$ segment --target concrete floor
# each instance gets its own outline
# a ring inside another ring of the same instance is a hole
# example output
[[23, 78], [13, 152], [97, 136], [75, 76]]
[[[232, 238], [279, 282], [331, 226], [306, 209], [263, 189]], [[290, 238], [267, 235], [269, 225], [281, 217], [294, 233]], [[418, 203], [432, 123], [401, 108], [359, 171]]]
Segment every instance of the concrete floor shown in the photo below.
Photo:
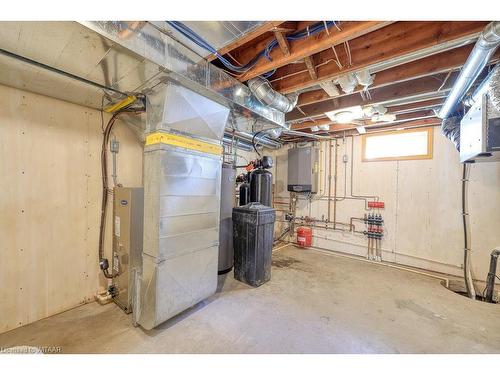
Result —
[[23, 345], [36, 346], [60, 346], [63, 353], [494, 353], [500, 353], [500, 306], [472, 301], [445, 289], [438, 280], [411, 273], [311, 250], [301, 250], [291, 246], [274, 252], [272, 281], [255, 289], [234, 280], [231, 273], [220, 278], [218, 294], [149, 332], [132, 326], [130, 317], [113, 304], [103, 306], [91, 303], [0, 335], [0, 347]]

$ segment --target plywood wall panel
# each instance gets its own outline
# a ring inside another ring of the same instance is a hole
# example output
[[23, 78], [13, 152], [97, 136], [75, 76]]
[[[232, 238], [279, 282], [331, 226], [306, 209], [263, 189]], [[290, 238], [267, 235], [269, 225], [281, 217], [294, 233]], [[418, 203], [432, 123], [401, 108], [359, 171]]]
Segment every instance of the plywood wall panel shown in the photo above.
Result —
[[[97, 250], [101, 194], [100, 153], [102, 135], [100, 113], [83, 107], [0, 85], [0, 107], [0, 179], [2, 187], [0, 198], [0, 286], [0, 332], [26, 324], [68, 309], [92, 299], [97, 290], [106, 286], [106, 281], [99, 275]], [[142, 170], [142, 146], [131, 131], [121, 124], [117, 124], [114, 133], [121, 143], [118, 158], [118, 173], [122, 184], [130, 186], [141, 186]], [[108, 234], [107, 253], [110, 248], [110, 238]]]
[[[338, 171], [338, 196], [342, 197], [344, 193], [344, 181], [347, 182], [347, 195], [350, 196], [350, 164], [354, 157], [354, 195], [378, 195], [387, 204], [383, 211], [386, 233], [382, 246], [385, 260], [441, 272], [462, 275], [463, 235], [461, 216], [461, 180], [462, 166], [459, 161], [459, 156], [452, 143], [440, 134], [439, 129], [434, 128], [434, 158], [427, 160], [361, 162], [361, 137], [354, 137], [354, 154], [351, 155], [351, 139], [339, 140]], [[473, 269], [476, 279], [484, 280], [488, 271], [489, 255], [492, 249], [500, 244], [500, 163], [479, 163], [471, 166], [471, 175], [469, 201], [472, 233]], [[360, 255], [366, 255], [366, 238], [355, 234], [315, 229], [313, 244], [323, 248]], [[337, 220], [346, 221], [352, 216], [361, 216], [365, 213], [363, 202], [349, 199], [337, 203]], [[310, 204], [302, 199], [298, 206], [298, 216], [311, 214], [319, 218], [327, 215], [327, 202], [313, 200]], [[273, 153], [278, 160], [278, 171], [275, 175], [275, 186], [280, 187], [280, 196], [289, 197], [286, 191], [286, 169], [280, 167], [285, 164], [286, 147]], [[346, 179], [342, 159], [344, 152], [349, 156]], [[363, 224], [358, 224], [359, 229], [363, 229]]]

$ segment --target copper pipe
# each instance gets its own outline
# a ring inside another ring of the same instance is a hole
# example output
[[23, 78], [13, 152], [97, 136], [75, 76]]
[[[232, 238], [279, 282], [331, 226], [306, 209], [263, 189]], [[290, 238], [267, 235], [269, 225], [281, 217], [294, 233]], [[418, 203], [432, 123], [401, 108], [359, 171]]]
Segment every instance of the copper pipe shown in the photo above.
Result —
[[[360, 233], [362, 234], [364, 232], [354, 231], [352, 229], [352, 225], [348, 223], [340, 222], [328, 222], [320, 220], [314, 218], [313, 217], [311, 221], [306, 221], [305, 219], [301, 218], [295, 218], [294, 222], [295, 221], [299, 221], [301, 225], [305, 225], [317, 228], [328, 230], [336, 230], [346, 232], [351, 232]], [[344, 226], [349, 228], [348, 230], [344, 229], [336, 228], [336, 224]], [[334, 223], [335, 227], [331, 227], [327, 226]], [[315, 223], [324, 223], [324, 225], [314, 224]]]

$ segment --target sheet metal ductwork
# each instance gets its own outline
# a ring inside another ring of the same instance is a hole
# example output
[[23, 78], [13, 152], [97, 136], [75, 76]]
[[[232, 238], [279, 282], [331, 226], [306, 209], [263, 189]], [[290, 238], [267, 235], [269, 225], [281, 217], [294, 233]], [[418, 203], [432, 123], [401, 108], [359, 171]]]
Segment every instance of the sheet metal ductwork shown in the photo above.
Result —
[[260, 102], [273, 108], [281, 112], [287, 113], [293, 110], [297, 103], [298, 98], [298, 94], [294, 94], [288, 97], [274, 90], [268, 80], [264, 78], [260, 77], [256, 77], [248, 80], [248, 86], [252, 92]]
[[221, 144], [229, 112], [228, 108], [173, 81], [167, 81], [148, 95], [147, 116], [147, 135], [144, 156], [144, 231], [142, 272], [136, 274], [136, 295], [134, 307], [134, 320], [146, 329], [151, 329], [215, 293], [217, 285], [220, 197], [222, 154]]
[[[0, 58], [0, 83], [98, 109], [131, 93], [140, 93], [146, 96], [146, 113], [142, 122], [145, 141], [144, 154], [144, 231], [141, 268], [132, 270], [135, 282], [132, 288], [134, 321], [149, 330], [213, 294], [216, 290], [220, 216], [222, 146], [225, 130], [241, 134], [248, 147], [254, 133], [285, 126], [284, 113], [259, 102], [247, 87], [168, 35], [150, 22], [99, 21], [95, 22], [14, 22], [0, 24]], [[263, 137], [256, 141], [269, 147], [280, 147], [279, 143]]]
[[440, 118], [444, 119], [448, 117], [455, 107], [464, 96], [477, 78], [493, 55], [500, 44], [500, 21], [495, 21], [488, 24], [479, 37], [472, 51], [462, 69], [460, 74], [446, 100], [438, 115]]
[[233, 140], [231, 136], [227, 135], [225, 135], [223, 139], [224, 144], [228, 146], [232, 145], [238, 149], [240, 149], [244, 151], [251, 151], [253, 150], [253, 146], [249, 143], [240, 140], [236, 140], [233, 144]]
[[[268, 128], [286, 127], [284, 113], [263, 104], [253, 95], [247, 86], [241, 83], [168, 35], [153, 22], [93, 21], [89, 22], [6, 22], [0, 23], [0, 84], [22, 89], [97, 109], [124, 98], [130, 93], [148, 94], [150, 90], [167, 79], [174, 79], [186, 87], [231, 109], [230, 119], [227, 126], [235, 130], [254, 132]], [[244, 26], [250, 28], [252, 24]]]
[[235, 136], [239, 138], [252, 144], [252, 141], [254, 141], [256, 145], [261, 145], [261, 146], [273, 149], [277, 149], [277, 148], [281, 147], [281, 143], [278, 142], [274, 140], [269, 139], [263, 134], [257, 134], [254, 138], [254, 135], [250, 133], [244, 132], [235, 132]]

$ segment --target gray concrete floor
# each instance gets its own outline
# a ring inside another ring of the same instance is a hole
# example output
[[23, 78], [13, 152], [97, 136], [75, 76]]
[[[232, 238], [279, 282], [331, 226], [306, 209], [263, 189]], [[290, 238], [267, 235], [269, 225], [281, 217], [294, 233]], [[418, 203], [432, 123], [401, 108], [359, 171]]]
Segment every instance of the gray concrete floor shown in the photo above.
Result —
[[252, 288], [234, 280], [231, 273], [219, 279], [219, 291], [214, 296], [149, 332], [132, 326], [130, 317], [113, 304], [103, 306], [91, 303], [0, 335], [0, 347], [24, 345], [35, 346], [60, 346], [63, 353], [500, 353], [500, 306], [472, 301], [445, 289], [438, 280], [400, 270], [388, 268], [316, 251], [298, 249], [290, 246], [273, 253], [272, 281], [258, 288]]

